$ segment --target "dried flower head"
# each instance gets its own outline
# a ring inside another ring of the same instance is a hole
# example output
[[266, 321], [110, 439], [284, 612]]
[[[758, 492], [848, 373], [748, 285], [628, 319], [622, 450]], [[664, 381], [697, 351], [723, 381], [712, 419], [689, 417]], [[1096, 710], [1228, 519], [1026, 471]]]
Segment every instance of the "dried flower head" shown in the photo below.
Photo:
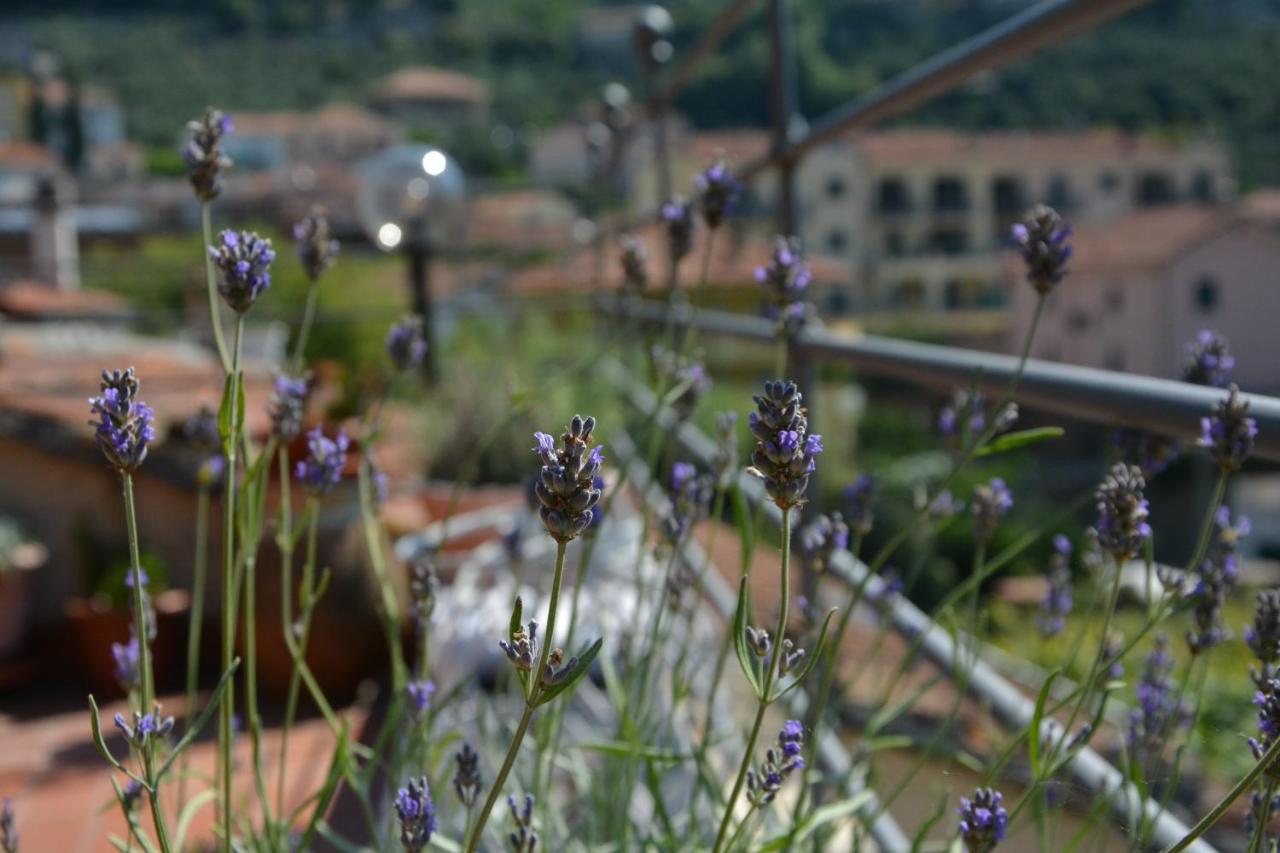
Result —
[[339, 243], [333, 236], [329, 222], [322, 207], [314, 205], [304, 218], [293, 226], [293, 236], [297, 246], [298, 257], [309, 279], [314, 283], [334, 263], [339, 252]]
[[1231, 370], [1235, 367], [1235, 359], [1229, 352], [1227, 340], [1216, 332], [1206, 329], [1198, 332], [1194, 341], [1188, 346], [1186, 363], [1184, 367], [1182, 380], [1189, 383], [1213, 387], [1225, 387]]
[[282, 373], [275, 376], [274, 387], [269, 403], [269, 413], [272, 423], [272, 433], [283, 442], [289, 442], [301, 432], [311, 385], [309, 373], [297, 377]]
[[455, 755], [457, 767], [453, 781], [454, 790], [460, 802], [468, 808], [474, 804], [480, 792], [482, 781], [479, 770], [479, 756], [472, 748], [469, 743], [464, 742], [461, 748]]
[[516, 828], [507, 835], [507, 848], [512, 853], [534, 853], [537, 848], [539, 839], [533, 827], [533, 808], [535, 801], [533, 794], [526, 794], [523, 801], [523, 809], [518, 805], [516, 799], [513, 795], [508, 795], [508, 805]]
[[395, 370], [403, 372], [419, 366], [426, 357], [428, 347], [424, 335], [424, 322], [422, 317], [415, 315], [404, 318], [391, 326], [386, 338], [386, 350]]
[[959, 818], [959, 833], [967, 853], [987, 853], [1005, 838], [1008, 821], [1008, 813], [1002, 805], [1002, 794], [990, 788], [977, 788], [972, 799], [961, 797], [961, 806], [957, 811]]
[[624, 234], [620, 239], [620, 264], [622, 271], [622, 292], [640, 296], [648, 287], [648, 251], [642, 239], [630, 234]]
[[771, 803], [786, 780], [796, 771], [805, 768], [805, 761], [801, 755], [804, 741], [804, 728], [799, 720], [787, 720], [779, 733], [776, 742], [766, 750], [764, 761], [756, 768], [749, 768], [747, 775], [747, 797], [753, 805], [760, 807]]
[[535, 434], [537, 445], [532, 449], [541, 457], [542, 465], [535, 491], [540, 504], [539, 516], [552, 538], [561, 543], [567, 543], [581, 534], [592, 521], [593, 515], [591, 511], [600, 499], [601, 491], [597, 484], [604, 458], [601, 445], [589, 450], [595, 425], [595, 418], [575, 415], [561, 438], [561, 447], [557, 449], [553, 436], [540, 432]]
[[702, 172], [694, 176], [694, 186], [699, 195], [699, 206], [704, 221], [710, 229], [717, 229], [731, 212], [742, 190], [742, 186], [730, 173], [725, 158], [721, 156]]
[[408, 853], [418, 853], [426, 848], [437, 827], [435, 807], [429, 792], [427, 778], [424, 776], [417, 779], [410, 779], [405, 786], [398, 790], [395, 806], [400, 832], [400, 840], [404, 850]]
[[95, 440], [109, 463], [121, 473], [131, 473], [145, 460], [150, 444], [155, 438], [153, 409], [136, 397], [141, 386], [133, 367], [124, 370], [102, 371], [99, 396], [90, 398], [91, 412], [98, 418], [88, 423], [95, 428]]
[[1237, 386], [1232, 384], [1226, 399], [1215, 405], [1211, 416], [1201, 419], [1201, 435], [1198, 441], [1199, 446], [1206, 448], [1222, 470], [1228, 472], [1237, 471], [1252, 452], [1257, 434], [1256, 420], [1248, 416], [1249, 402], [1240, 396]]
[[222, 139], [234, 131], [231, 117], [209, 106], [202, 117], [189, 121], [186, 126], [190, 137], [180, 150], [188, 171], [188, 177], [198, 199], [203, 202], [210, 202], [221, 193], [223, 174], [232, 167], [232, 162], [222, 149]]
[[345, 431], [340, 430], [334, 439], [326, 437], [321, 428], [318, 426], [307, 435], [307, 457], [296, 464], [295, 477], [313, 496], [319, 497], [325, 494], [340, 481], [347, 462], [347, 451], [350, 443]]
[[1055, 210], [1042, 204], [1030, 210], [1023, 220], [1012, 227], [1012, 238], [1027, 267], [1027, 279], [1040, 295], [1047, 295], [1067, 274], [1066, 266], [1072, 254], [1072, 248], [1066, 243], [1072, 232]]
[[689, 254], [692, 250], [695, 225], [692, 202], [677, 196], [661, 207], [660, 218], [665, 227], [669, 253], [672, 263], [677, 263]]
[[823, 450], [821, 435], [808, 434], [808, 421], [798, 386], [790, 380], [766, 381], [763, 394], [754, 396], [757, 409], [749, 415], [749, 428], [757, 443], [752, 455], [750, 472], [762, 478], [769, 497], [783, 510], [803, 503], [810, 476], [816, 468], [816, 458]]
[[779, 235], [774, 238], [772, 255], [768, 264], [756, 268], [755, 278], [765, 289], [768, 301], [768, 316], [775, 321], [779, 335], [791, 335], [799, 331], [809, 319], [810, 309], [804, 298], [812, 281], [812, 274], [800, 251], [798, 239]]
[[988, 542], [994, 533], [1001, 520], [1013, 506], [1013, 497], [1011, 491], [1001, 478], [993, 478], [987, 483], [978, 485], [974, 490], [970, 505], [975, 521], [975, 537], [981, 542]]
[[218, 291], [226, 303], [236, 314], [243, 314], [248, 311], [263, 292], [271, 286], [270, 267], [276, 256], [270, 240], [248, 231], [223, 230], [218, 244], [208, 247], [208, 252], [218, 272]]
[[1037, 626], [1044, 637], [1055, 637], [1064, 629], [1066, 617], [1070, 614], [1073, 604], [1070, 564], [1072, 545], [1065, 535], [1059, 534], [1053, 538], [1053, 551], [1046, 576], [1047, 584], [1044, 598], [1042, 599], [1037, 617]]
[[1098, 518], [1094, 528], [1099, 548], [1120, 564], [1138, 553], [1152, 532], [1147, 519], [1149, 515], [1148, 503], [1144, 496], [1145, 481], [1140, 470], [1135, 466], [1118, 463], [1113, 467], [1096, 492]]

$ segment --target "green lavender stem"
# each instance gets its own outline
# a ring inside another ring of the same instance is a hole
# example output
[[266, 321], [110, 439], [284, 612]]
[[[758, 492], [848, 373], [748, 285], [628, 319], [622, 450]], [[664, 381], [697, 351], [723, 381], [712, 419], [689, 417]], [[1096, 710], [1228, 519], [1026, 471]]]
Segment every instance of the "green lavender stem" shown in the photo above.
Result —
[[[187, 649], [186, 694], [185, 715], [188, 726], [194, 717], [196, 705], [201, 644], [203, 625], [205, 588], [207, 579], [207, 550], [209, 503], [209, 486], [201, 482], [197, 494], [197, 512], [195, 534], [194, 572], [192, 586], [192, 597]], [[189, 755], [184, 753], [182, 760], [179, 788], [178, 811], [182, 810], [186, 803], [186, 795]]]
[[[292, 507], [287, 448], [282, 444], [278, 451], [278, 470], [280, 497], [280, 525], [277, 541], [281, 555], [282, 577], [282, 626], [286, 632], [292, 623], [292, 613], [291, 596], [294, 542], [292, 528]], [[277, 787], [277, 813], [283, 815], [285, 806], [285, 764], [287, 749], [287, 733], [282, 732]]]
[[745, 747], [743, 756], [732, 792], [726, 804], [713, 849], [713, 853], [720, 851], [733, 816], [734, 807], [744, 785], [747, 772], [751, 764], [765, 713], [772, 700], [771, 691], [782, 658], [782, 645], [789, 618], [790, 588], [790, 573], [791, 507], [785, 507], [782, 511], [780, 590], [781, 601], [778, 622], [773, 641], [773, 651], [762, 681], [756, 717]]
[[[1275, 764], [1280, 755], [1280, 740], [1276, 741], [1267, 751], [1259, 761], [1190, 831], [1186, 836], [1177, 843], [1163, 851], [1163, 853], [1177, 853], [1188, 848], [1223, 817], [1238, 798], [1250, 789], [1261, 776]], [[1272, 797], [1268, 796], [1265, 802], [1269, 802]]]
[[317, 298], [318, 285], [313, 279], [308, 286], [304, 309], [303, 318], [300, 326], [291, 361], [293, 371], [297, 372], [301, 370], [304, 363], [305, 353], [310, 331], [313, 324]]
[[555, 570], [550, 597], [548, 616], [538, 663], [529, 676], [529, 686], [525, 694], [525, 706], [500, 770], [496, 776], [480, 812], [465, 849], [467, 853], [476, 851], [486, 823], [507, 779], [533, 716], [542, 688], [543, 676], [552, 646], [560, 592], [563, 576], [567, 543], [558, 541]]
[[[235, 518], [237, 452], [239, 443], [238, 400], [240, 392], [240, 363], [244, 322], [242, 314], [236, 321], [234, 353], [230, 366], [229, 400], [224, 402], [230, 410], [230, 435], [225, 444], [226, 462], [223, 508], [224, 517], [222, 599], [222, 672], [229, 670], [233, 661], [236, 629], [235, 598]], [[234, 682], [229, 682], [224, 691], [219, 709], [219, 775], [221, 783], [221, 846], [226, 851], [232, 850], [232, 820], [233, 744]], [[216, 330], [218, 321], [216, 313], [213, 319]]]
[[314, 604], [314, 576], [318, 527], [319, 503], [317, 498], [309, 497], [306, 508], [307, 539], [306, 551], [299, 597], [301, 629], [295, 642], [292, 636], [293, 622], [289, 620], [282, 626], [287, 644], [293, 649], [297, 649], [294, 666], [290, 678], [281, 733], [281, 778], [283, 779], [287, 763], [287, 746], [292, 724], [296, 715], [309, 637], [311, 615]]
[[221, 321], [214, 265], [209, 249], [213, 244], [210, 204], [206, 200], [201, 206], [203, 244], [202, 248], [205, 264], [207, 293], [209, 302], [210, 318], [219, 359], [225, 373], [231, 373], [233, 365], [228, 353]]
[[[370, 559], [382, 599], [382, 621], [389, 655], [392, 662], [392, 680], [394, 693], [399, 694], [407, 682], [407, 671], [400, 639], [399, 606], [386, 564], [375, 504], [374, 486], [371, 475], [371, 461], [367, 456], [359, 467], [358, 480], [360, 507], [363, 530]], [[372, 453], [372, 447], [368, 447], [365, 454]]]

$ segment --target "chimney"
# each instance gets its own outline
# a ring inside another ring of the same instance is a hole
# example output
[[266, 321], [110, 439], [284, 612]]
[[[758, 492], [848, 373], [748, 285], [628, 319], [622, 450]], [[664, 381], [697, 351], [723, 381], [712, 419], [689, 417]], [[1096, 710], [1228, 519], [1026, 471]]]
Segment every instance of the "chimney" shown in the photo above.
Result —
[[69, 180], [53, 175], [46, 175], [39, 178], [33, 206], [34, 217], [29, 238], [32, 277], [37, 281], [51, 285], [61, 290], [78, 291], [80, 284], [77, 233], [74, 209], [74, 187]]

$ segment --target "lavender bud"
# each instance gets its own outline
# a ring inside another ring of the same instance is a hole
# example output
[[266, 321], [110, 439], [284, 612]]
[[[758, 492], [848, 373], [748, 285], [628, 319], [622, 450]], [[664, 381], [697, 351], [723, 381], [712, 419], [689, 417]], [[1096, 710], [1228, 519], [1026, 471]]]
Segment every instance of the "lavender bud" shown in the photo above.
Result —
[[1236, 472], [1252, 452], [1257, 434], [1256, 420], [1247, 416], [1249, 402], [1241, 397], [1237, 386], [1231, 384], [1227, 398], [1214, 406], [1211, 417], [1201, 418], [1201, 436], [1198, 441], [1198, 445], [1207, 449], [1224, 472]]
[[1119, 564], [1137, 554], [1152, 532], [1147, 520], [1149, 513], [1148, 503], [1144, 497], [1145, 481], [1138, 467], [1117, 463], [1103, 481], [1096, 493], [1098, 518], [1094, 529], [1099, 547]]
[[836, 552], [848, 549], [849, 543], [849, 528], [844, 522], [839, 512], [828, 515], [822, 513], [800, 531], [799, 556], [809, 572], [825, 572]]
[[453, 781], [454, 789], [461, 803], [468, 808], [474, 804], [479, 794], [482, 782], [479, 770], [479, 757], [469, 744], [464, 742], [461, 749], [455, 754], [457, 768]]
[[125, 644], [111, 643], [111, 651], [114, 662], [114, 675], [117, 682], [126, 693], [132, 692], [140, 686], [140, 651], [137, 634], [134, 627], [130, 625], [130, 638]]
[[518, 670], [525, 672], [532, 672], [539, 650], [537, 635], [538, 622], [531, 619], [526, 626], [518, 630], [510, 637], [510, 641], [500, 640], [499, 644], [512, 664]]
[[746, 640], [748, 645], [757, 656], [763, 658], [767, 657], [770, 653], [772, 646], [770, 637], [768, 631], [764, 629], [758, 629], [748, 625], [745, 629]]
[[[1255, 695], [1254, 703], [1258, 710], [1258, 725], [1260, 738], [1249, 738], [1249, 744], [1255, 758], [1260, 761], [1280, 735], [1280, 681], [1271, 678]], [[1274, 762], [1265, 772], [1266, 777], [1274, 783], [1280, 782], [1280, 769]]]
[[395, 802], [395, 808], [400, 829], [400, 840], [404, 850], [408, 853], [418, 853], [426, 848], [437, 827], [435, 807], [429, 792], [427, 780], [425, 776], [415, 779], [410, 779], [405, 787], [399, 788]]
[[295, 478], [315, 497], [322, 496], [341, 480], [347, 461], [347, 451], [350, 443], [345, 431], [340, 430], [334, 439], [327, 438], [318, 426], [307, 435], [308, 456], [298, 462], [295, 469]]
[[1187, 633], [1188, 646], [1193, 654], [1198, 654], [1228, 639], [1231, 635], [1222, 622], [1222, 609], [1238, 583], [1239, 575], [1237, 551], [1239, 540], [1250, 533], [1250, 524], [1247, 518], [1241, 517], [1232, 525], [1229, 508], [1220, 505], [1215, 516], [1214, 539], [1204, 559], [1194, 571], [1195, 586], [1191, 594], [1195, 601], [1192, 613], [1193, 626]]
[[823, 450], [821, 436], [809, 434], [806, 412], [802, 404], [802, 396], [795, 382], [779, 380], [766, 382], [763, 394], [754, 397], [758, 409], [749, 416], [749, 429], [757, 441], [749, 471], [763, 479], [767, 493], [780, 508], [785, 510], [804, 503], [809, 477], [816, 468], [816, 458]]
[[874, 522], [873, 505], [877, 495], [878, 484], [874, 477], [862, 473], [856, 479], [854, 483], [845, 489], [844, 494], [847, 509], [846, 516], [850, 530], [855, 535], [861, 539], [870, 533]]
[[420, 635], [430, 626], [436, 602], [439, 586], [439, 579], [433, 560], [427, 552], [419, 553], [411, 562], [410, 573], [411, 616]]
[[1253, 624], [1245, 628], [1244, 635], [1246, 643], [1257, 659], [1264, 664], [1273, 664], [1280, 660], [1280, 589], [1260, 591], [1257, 595], [1257, 604]]
[[188, 170], [188, 177], [198, 199], [203, 202], [210, 202], [221, 193], [223, 173], [231, 168], [232, 162], [223, 151], [221, 145], [223, 138], [234, 131], [231, 117], [209, 106], [202, 117], [188, 122], [186, 127], [191, 136], [181, 149], [181, 153]]
[[1008, 821], [1008, 813], [1002, 805], [1002, 794], [990, 788], [977, 788], [972, 799], [961, 797], [961, 806], [957, 811], [959, 818], [959, 833], [967, 853], [987, 853], [1005, 838]]
[[663, 533], [667, 541], [674, 546], [681, 542], [694, 524], [706, 517], [711, 502], [714, 485], [710, 474], [698, 474], [696, 467], [688, 463], [678, 462], [673, 465], [671, 481], [672, 499], [664, 525]]
[[1072, 231], [1062, 220], [1058, 213], [1050, 207], [1041, 205], [1032, 209], [1020, 223], [1013, 225], [1012, 238], [1027, 267], [1027, 279], [1040, 295], [1047, 295], [1067, 274], [1066, 265], [1072, 254], [1072, 248], [1066, 243]]
[[796, 238], [779, 235], [774, 238], [773, 252], [769, 263], [756, 269], [755, 278], [765, 289], [769, 304], [767, 315], [775, 321], [778, 335], [789, 336], [795, 334], [803, 327], [809, 318], [810, 311], [804, 299], [813, 277], [810, 269], [803, 258]]
[[431, 707], [432, 698], [436, 690], [435, 684], [428, 680], [416, 680], [408, 683], [406, 687], [406, 696], [411, 717], [416, 721], [424, 720]]
[[121, 714], [117, 713], [114, 718], [114, 723], [129, 742], [140, 749], [146, 746], [149, 740], [162, 739], [172, 732], [174, 725], [174, 717], [160, 717], [160, 706], [156, 704], [152, 713], [143, 715], [136, 711], [132, 712], [133, 721], [130, 725]]
[[779, 733], [775, 744], [766, 750], [764, 761], [757, 767], [749, 768], [747, 776], [747, 798], [754, 806], [761, 807], [772, 802], [787, 779], [796, 771], [805, 768], [805, 761], [801, 755], [804, 742], [804, 727], [798, 720], [787, 720]]
[[99, 419], [88, 422], [95, 430], [95, 440], [108, 462], [121, 474], [132, 473], [145, 460], [150, 443], [155, 439], [153, 410], [137, 398], [140, 385], [133, 367], [123, 370], [103, 371], [101, 375], [100, 395], [89, 399], [92, 414]]
[[622, 292], [639, 296], [646, 290], [648, 285], [648, 251], [643, 241], [634, 235], [626, 234], [620, 238], [621, 251], [620, 262], [623, 275], [622, 282]]
[[538, 836], [533, 827], [533, 808], [535, 800], [532, 794], [526, 794], [523, 803], [523, 808], [519, 807], [514, 796], [508, 795], [508, 805], [516, 828], [507, 835], [507, 845], [511, 853], [534, 853], [538, 844]]
[[419, 366], [426, 357], [428, 346], [425, 340], [423, 330], [423, 318], [414, 315], [404, 318], [391, 326], [386, 339], [386, 350], [393, 365], [397, 371], [404, 372]]
[[958, 389], [953, 392], [950, 402], [939, 412], [937, 424], [939, 432], [946, 438], [966, 441], [970, 436], [980, 434], [986, 429], [987, 419], [983, 396], [980, 392]]
[[1073, 606], [1070, 565], [1071, 549], [1070, 541], [1063, 534], [1059, 534], [1053, 539], [1054, 552], [1050, 559], [1047, 575], [1046, 591], [1037, 616], [1037, 625], [1042, 635], [1047, 638], [1055, 636], [1064, 629], [1066, 617], [1070, 614]]
[[331, 229], [323, 207], [313, 206], [306, 216], [293, 227], [293, 237], [297, 244], [297, 255], [309, 279], [314, 283], [334, 262], [339, 252], [339, 242], [333, 238]]

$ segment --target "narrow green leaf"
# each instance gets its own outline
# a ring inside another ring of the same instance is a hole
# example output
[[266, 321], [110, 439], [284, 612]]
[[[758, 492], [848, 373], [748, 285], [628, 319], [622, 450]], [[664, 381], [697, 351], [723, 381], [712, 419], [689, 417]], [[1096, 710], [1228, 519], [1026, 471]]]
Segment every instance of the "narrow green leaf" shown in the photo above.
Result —
[[127, 772], [118, 760], [114, 758], [106, 744], [102, 734], [100, 720], [100, 712], [92, 693], [88, 698], [91, 711], [91, 732], [96, 747], [100, 755], [115, 769]]
[[637, 742], [629, 742], [616, 740], [579, 743], [572, 745], [576, 749], [608, 755], [616, 757], [639, 758], [651, 761], [670, 762], [676, 763], [684, 761], [691, 757], [688, 754], [663, 750]]
[[756, 670], [756, 657], [754, 651], [749, 647], [746, 635], [750, 609], [748, 577], [744, 576], [741, 580], [737, 607], [733, 624], [735, 650], [742, 671], [758, 697], [762, 694]]
[[514, 642], [516, 634], [522, 630], [522, 611], [523, 605], [521, 597], [517, 595], [514, 605], [509, 624], [508, 641]]
[[[773, 702], [785, 695], [800, 684], [817, 663], [825, 648], [831, 621], [839, 609], [833, 607], [828, 612], [823, 621], [818, 639], [813, 650], [813, 654], [808, 656], [791, 682], [785, 688], [775, 689], [774, 694], [768, 701]], [[781, 637], [776, 641], [781, 643]]]
[[1008, 452], [1037, 443], [1058, 438], [1065, 434], [1062, 427], [1053, 426], [1036, 428], [1008, 433], [991, 440], [988, 444], [977, 451], [975, 457], [983, 457]]
[[1042, 685], [1037, 697], [1034, 713], [1030, 724], [1028, 738], [1028, 756], [1033, 779], [1038, 780], [1042, 778], [1040, 756], [1042, 734], [1041, 730], [1045, 706], [1050, 694], [1053, 683], [1061, 673], [1061, 669], [1055, 669], [1047, 677]]
[[943, 795], [929, 818], [924, 822], [914, 838], [911, 849], [912, 853], [918, 853], [937, 824], [947, 813], [948, 797]]
[[218, 427], [224, 453], [229, 449], [232, 429], [231, 417], [232, 409], [232, 375], [228, 374], [224, 381], [224, 390], [218, 414]]
[[156, 773], [156, 779], [161, 779], [170, 768], [178, 756], [194, 739], [198, 733], [208, 721], [218, 706], [223, 693], [240, 665], [240, 659], [236, 657], [228, 669], [222, 676], [205, 707], [191, 724], [187, 726], [182, 737], [177, 743], [163, 764]]
[[[299, 848], [303, 850], [310, 849], [318, 828], [331, 804], [339, 783], [343, 777], [346, 769], [347, 757], [348, 728], [344, 720], [325, 779], [316, 800], [316, 805], [311, 818], [303, 832]], [[291, 824], [297, 821], [299, 813], [295, 812]]]
[[194, 796], [184, 807], [179, 817], [175, 833], [174, 850], [185, 850], [185, 841], [192, 820], [205, 805], [214, 801], [217, 796], [217, 790], [213, 788], [206, 788]]
[[577, 663], [573, 670], [562, 680], [546, 689], [538, 696], [537, 706], [545, 705], [572, 688], [589, 670], [602, 647], [603, 639], [599, 638], [588, 646], [584, 647], [577, 655]]

